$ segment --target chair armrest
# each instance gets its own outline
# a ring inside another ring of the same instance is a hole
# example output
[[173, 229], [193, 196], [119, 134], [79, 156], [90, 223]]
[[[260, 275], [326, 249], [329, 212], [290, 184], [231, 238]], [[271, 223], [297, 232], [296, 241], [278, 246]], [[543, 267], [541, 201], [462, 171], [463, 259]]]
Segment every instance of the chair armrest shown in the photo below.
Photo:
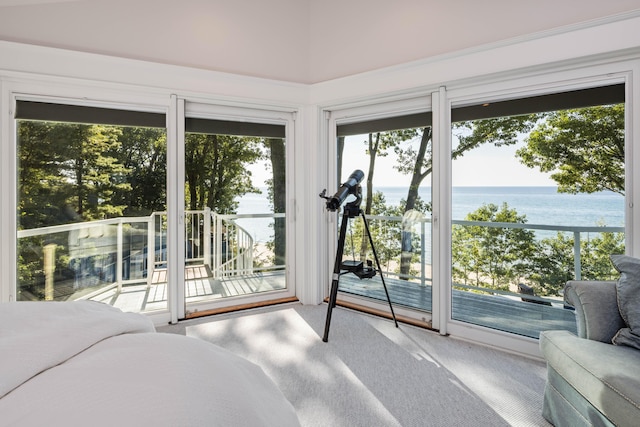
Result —
[[575, 308], [578, 337], [610, 343], [612, 338], [625, 324], [618, 309], [616, 285], [616, 281], [568, 281], [565, 287], [564, 300]]

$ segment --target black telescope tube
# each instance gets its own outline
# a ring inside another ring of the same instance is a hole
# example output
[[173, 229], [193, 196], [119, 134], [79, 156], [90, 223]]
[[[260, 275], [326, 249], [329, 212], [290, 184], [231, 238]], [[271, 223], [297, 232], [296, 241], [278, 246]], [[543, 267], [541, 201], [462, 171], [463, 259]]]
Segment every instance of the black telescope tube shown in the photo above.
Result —
[[337, 210], [348, 196], [350, 194], [355, 194], [355, 189], [364, 177], [364, 172], [360, 170], [355, 170], [349, 177], [340, 187], [334, 196], [333, 196], [326, 202], [327, 209], [333, 211]]

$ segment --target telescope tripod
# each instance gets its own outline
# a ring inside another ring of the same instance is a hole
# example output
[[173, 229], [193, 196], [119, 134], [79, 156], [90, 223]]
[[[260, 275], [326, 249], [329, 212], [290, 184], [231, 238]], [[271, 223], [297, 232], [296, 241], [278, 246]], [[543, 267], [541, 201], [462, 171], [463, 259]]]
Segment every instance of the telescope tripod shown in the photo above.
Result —
[[370, 278], [374, 276], [376, 270], [369, 266], [364, 267], [362, 262], [346, 263], [342, 260], [343, 256], [347, 227], [349, 220], [358, 216], [362, 218], [376, 264], [377, 269], [380, 273], [381, 279], [393, 319], [397, 328], [398, 325], [392, 305], [374, 244], [364, 212], [360, 208], [360, 197], [359, 199], [345, 205], [340, 230], [332, 280], [330, 295], [324, 332], [323, 341], [327, 343], [329, 333], [332, 311], [336, 304], [340, 276], [345, 273], [341, 271], [346, 269], [345, 274], [351, 272], [362, 278]]

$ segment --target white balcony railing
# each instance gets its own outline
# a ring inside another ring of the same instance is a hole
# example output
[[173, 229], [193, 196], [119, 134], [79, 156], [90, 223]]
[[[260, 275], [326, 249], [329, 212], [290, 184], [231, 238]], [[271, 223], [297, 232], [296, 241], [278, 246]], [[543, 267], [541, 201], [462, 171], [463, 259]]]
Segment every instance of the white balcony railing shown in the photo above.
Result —
[[[155, 212], [147, 217], [124, 217], [22, 230], [17, 233], [18, 242], [35, 239], [41, 247], [45, 285], [44, 300], [54, 299], [54, 271], [62, 264], [74, 264], [82, 277], [83, 261], [91, 259], [91, 274], [99, 274], [104, 281], [110, 282], [108, 287], [116, 287], [120, 292], [124, 284], [145, 282], [150, 285], [156, 271], [165, 269], [167, 264], [167, 233], [165, 212]], [[207, 210], [185, 212], [185, 264], [202, 264], [210, 267], [216, 278], [230, 275], [249, 274], [254, 271], [253, 254], [254, 240], [247, 231], [236, 223], [237, 215], [219, 215]], [[255, 217], [250, 214], [243, 217]]]
[[[155, 212], [147, 217], [124, 217], [17, 231], [18, 240], [35, 239], [32, 246], [40, 244], [44, 262], [45, 299], [54, 299], [54, 269], [65, 262], [60, 258], [67, 257], [67, 263], [76, 263], [82, 271], [82, 259], [92, 258], [93, 274], [100, 275], [102, 282], [121, 290], [123, 285], [131, 283], [153, 283], [154, 273], [166, 269], [167, 261], [166, 212]], [[258, 270], [284, 269], [283, 264], [257, 268], [254, 255], [255, 243], [250, 233], [238, 224], [238, 220], [284, 217], [284, 214], [221, 215], [206, 209], [185, 212], [185, 260], [187, 265], [204, 265], [211, 269], [211, 276], [215, 278], [248, 275]], [[453, 225], [527, 229], [548, 232], [568, 232], [574, 235], [574, 279], [581, 279], [581, 261], [580, 244], [581, 236], [586, 233], [624, 233], [624, 227], [608, 227], [560, 226], [512, 223], [480, 222], [453, 220]], [[423, 285], [431, 281], [430, 273], [431, 257], [431, 230], [429, 217], [412, 222], [412, 231], [418, 235], [420, 262], [414, 264], [419, 270], [418, 275], [411, 275], [409, 279], [418, 281]], [[366, 216], [372, 228], [382, 227], [384, 222], [397, 232], [401, 227], [403, 217], [379, 216]], [[399, 246], [399, 235], [394, 238], [391, 231], [385, 244]], [[392, 275], [398, 275], [392, 271], [386, 273]]]
[[[553, 233], [558, 232], [565, 232], [573, 234], [573, 244], [574, 274], [575, 280], [580, 280], [582, 275], [581, 248], [581, 239], [584, 234], [593, 233], [624, 233], [625, 227], [591, 226], [570, 226], [516, 223], [470, 221], [462, 220], [453, 220], [452, 225], [469, 226], [477, 226], [495, 228], [503, 228], [522, 229]], [[420, 261], [419, 275], [410, 275], [406, 278], [417, 280], [422, 284], [432, 281], [425, 266], [431, 265], [431, 229], [430, 224], [432, 219], [424, 218], [412, 220], [413, 233], [419, 234], [420, 247], [419, 251]], [[367, 219], [370, 223], [372, 229], [376, 228], [376, 223], [392, 223], [394, 229], [397, 233], [404, 218], [400, 216], [386, 216], [368, 215]], [[400, 243], [399, 233], [395, 241], [387, 240], [388, 244], [395, 244], [399, 249]], [[393, 272], [386, 272], [390, 275], [398, 275]], [[349, 252], [345, 248], [345, 253]]]

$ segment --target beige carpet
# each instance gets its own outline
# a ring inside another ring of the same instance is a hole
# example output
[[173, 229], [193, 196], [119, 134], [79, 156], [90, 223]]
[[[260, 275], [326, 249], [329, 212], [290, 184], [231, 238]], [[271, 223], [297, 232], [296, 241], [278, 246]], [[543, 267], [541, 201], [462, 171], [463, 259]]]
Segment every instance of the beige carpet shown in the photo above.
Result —
[[297, 303], [193, 320], [158, 328], [160, 332], [178, 333], [200, 338], [221, 346], [258, 364], [275, 381], [295, 407], [302, 426], [367, 426], [551, 426], [541, 416], [542, 398], [546, 372], [544, 363], [447, 337], [425, 330], [402, 324], [397, 329], [391, 321], [339, 308], [334, 309], [328, 343], [322, 342], [327, 305], [304, 306]]

